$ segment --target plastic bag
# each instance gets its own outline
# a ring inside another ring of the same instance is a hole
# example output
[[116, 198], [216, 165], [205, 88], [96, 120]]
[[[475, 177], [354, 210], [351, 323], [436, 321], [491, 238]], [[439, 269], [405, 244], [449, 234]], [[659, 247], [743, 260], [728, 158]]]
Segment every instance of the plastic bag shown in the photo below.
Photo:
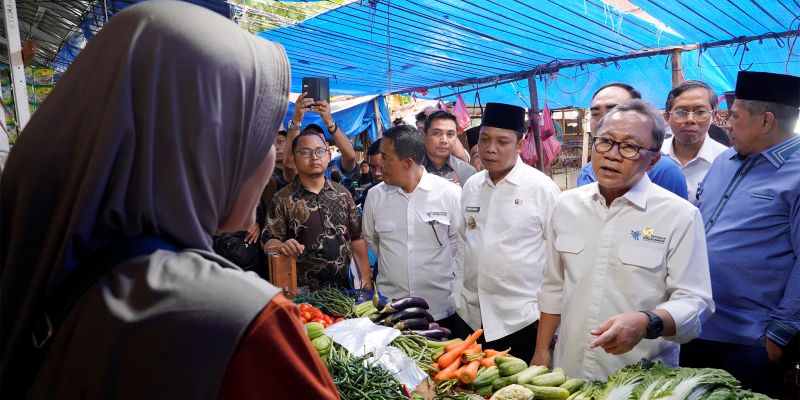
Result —
[[554, 125], [554, 122], [551, 116], [551, 113], [546, 102], [542, 111], [542, 118], [540, 128], [540, 134], [542, 141], [546, 140], [557, 133], [557, 130]]
[[[525, 135], [525, 142], [522, 149], [520, 155], [523, 161], [528, 165], [535, 166], [537, 161], [538, 156], [536, 150], [534, 135], [533, 136], [532, 127], [532, 123], [528, 128], [528, 129]], [[537, 113], [534, 117], [534, 123], [539, 124], [539, 116]]]
[[555, 162], [558, 154], [561, 150], [561, 143], [554, 134], [542, 142], [543, 166], [548, 166]]
[[405, 385], [411, 390], [415, 389], [428, 375], [417, 366], [415, 361], [407, 356], [400, 350], [390, 346], [391, 342], [401, 334], [399, 330], [393, 328], [377, 325], [367, 318], [356, 318], [344, 320], [325, 329], [325, 334], [331, 337], [333, 341], [342, 346], [352, 354], [359, 357], [369, 353], [374, 355], [366, 362], [374, 362], [391, 372], [395, 373], [396, 377], [400, 383]]
[[457, 96], [457, 100], [454, 106], [452, 113], [456, 118], [457, 122], [457, 130], [459, 135], [463, 133], [467, 129], [471, 128], [471, 118], [468, 111], [467, 107], [461, 95], [459, 93]]

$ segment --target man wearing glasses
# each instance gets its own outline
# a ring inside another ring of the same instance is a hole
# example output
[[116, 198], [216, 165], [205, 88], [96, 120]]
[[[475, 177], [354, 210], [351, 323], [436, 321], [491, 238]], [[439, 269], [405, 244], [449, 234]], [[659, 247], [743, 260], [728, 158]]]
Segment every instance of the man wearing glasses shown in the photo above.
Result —
[[264, 231], [267, 248], [275, 249], [285, 256], [297, 257], [298, 275], [298, 286], [311, 290], [330, 285], [343, 289], [351, 289], [350, 267], [351, 257], [355, 259], [363, 281], [369, 287], [370, 266], [365, 242], [362, 236], [361, 217], [349, 192], [342, 186], [324, 177], [325, 171], [330, 161], [330, 154], [325, 140], [319, 135], [306, 129], [292, 140], [289, 158], [297, 168], [298, 175], [292, 182], [275, 194]]
[[[593, 167], [597, 182], [561, 194], [556, 202], [548, 232], [548, 264], [539, 297], [541, 315], [533, 364], [563, 367], [569, 376], [603, 380], [621, 368], [645, 358], [674, 367], [678, 365], [679, 345], [699, 336], [702, 322], [710, 317], [714, 309], [702, 220], [699, 210], [688, 202], [652, 183], [645, 172], [659, 160], [666, 127], [660, 112], [641, 100], [636, 99], [618, 105], [599, 121], [597, 134], [593, 141]], [[551, 342], [560, 324], [560, 333], [553, 354], [550, 350]]]
[[[641, 94], [634, 88], [624, 83], [614, 82], [603, 86], [595, 92], [591, 100], [590, 113], [590, 126], [592, 135], [596, 136], [598, 121], [616, 106], [628, 100], [641, 98]], [[669, 158], [662, 158], [657, 161], [647, 173], [652, 182], [668, 190], [685, 199], [688, 197], [686, 181], [680, 170], [679, 166]], [[591, 161], [582, 168], [577, 179], [577, 186], [583, 186], [597, 181]]]
[[694, 80], [689, 80], [678, 85], [669, 92], [666, 102], [664, 117], [673, 132], [674, 136], [664, 141], [661, 151], [670, 158], [679, 164], [681, 171], [685, 177], [688, 191], [688, 200], [693, 204], [697, 204], [697, 198], [696, 194], [698, 185], [703, 179], [711, 164], [718, 155], [728, 148], [710, 138], [708, 132], [710, 126], [718, 104], [718, 100], [716, 94], [710, 86], [703, 82]]

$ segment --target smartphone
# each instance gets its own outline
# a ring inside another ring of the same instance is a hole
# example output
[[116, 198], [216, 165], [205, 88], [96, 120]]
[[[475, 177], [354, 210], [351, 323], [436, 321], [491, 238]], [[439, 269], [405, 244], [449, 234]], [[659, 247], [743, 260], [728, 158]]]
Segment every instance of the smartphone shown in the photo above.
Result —
[[308, 93], [308, 97], [312, 98], [316, 101], [323, 100], [330, 101], [329, 86], [329, 81], [327, 77], [304, 77], [302, 80], [302, 92]]

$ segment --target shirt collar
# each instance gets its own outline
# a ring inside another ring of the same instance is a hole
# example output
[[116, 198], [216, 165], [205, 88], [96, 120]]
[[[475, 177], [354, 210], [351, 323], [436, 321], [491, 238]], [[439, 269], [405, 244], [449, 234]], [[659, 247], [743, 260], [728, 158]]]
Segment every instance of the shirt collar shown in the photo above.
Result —
[[[706, 131], [704, 141], [696, 156], [696, 157], [704, 160], [709, 163], [713, 162], [715, 158], [712, 140]], [[673, 136], [663, 142], [661, 152], [667, 155], [674, 160], [678, 160], [674, 150], [674, 144], [675, 136]]]
[[[292, 183], [296, 185], [295, 193], [299, 194], [303, 194], [304, 192], [313, 193], [304, 186], [297, 175]], [[331, 180], [326, 178], [322, 190], [330, 191], [335, 189], [332, 184]]]
[[[646, 172], [642, 178], [627, 191], [622, 197], [624, 198], [637, 207], [644, 210], [646, 207], [648, 194], [651, 181]], [[595, 182], [591, 184], [593, 188], [590, 192], [591, 196], [595, 199], [604, 203], [605, 205], [605, 199], [599, 191], [599, 182]]]
[[792, 154], [800, 148], [800, 136], [796, 135], [790, 139], [775, 145], [764, 151], [762, 153], [766, 159], [770, 161], [776, 169], [781, 167]]
[[[518, 186], [523, 183], [522, 171], [527, 165], [523, 162], [518, 155], [515, 165], [512, 169], [500, 182], [507, 181], [511, 184]], [[488, 171], [485, 171], [485, 180], [483, 184], [492, 185], [493, 183], [489, 175]]]

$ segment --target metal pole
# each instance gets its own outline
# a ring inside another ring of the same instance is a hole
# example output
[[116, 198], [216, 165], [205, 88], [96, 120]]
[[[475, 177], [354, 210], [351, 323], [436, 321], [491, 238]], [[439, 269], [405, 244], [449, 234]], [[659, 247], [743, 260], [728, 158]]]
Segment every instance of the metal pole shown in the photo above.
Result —
[[382, 96], [379, 96], [374, 99], [374, 106], [375, 120], [377, 132], [377, 138], [381, 138], [382, 136], [382, 127], [380, 115], [379, 98]]
[[30, 111], [28, 105], [28, 98], [22, 53], [22, 49], [19, 31], [19, 25], [16, 8], [16, 0], [3, 0], [4, 19], [8, 44], [8, 56], [10, 67], [12, 85], [15, 105], [15, 109], [18, 131], [20, 133], [30, 119]]
[[535, 75], [529, 75], [527, 79], [528, 83], [531, 106], [530, 111], [530, 124], [531, 124], [534, 137], [537, 156], [537, 163], [536, 168], [542, 171], [543, 169], [542, 143], [539, 129], [539, 125], [535, 120], [535, 115], [539, 114], [537, 89]]

